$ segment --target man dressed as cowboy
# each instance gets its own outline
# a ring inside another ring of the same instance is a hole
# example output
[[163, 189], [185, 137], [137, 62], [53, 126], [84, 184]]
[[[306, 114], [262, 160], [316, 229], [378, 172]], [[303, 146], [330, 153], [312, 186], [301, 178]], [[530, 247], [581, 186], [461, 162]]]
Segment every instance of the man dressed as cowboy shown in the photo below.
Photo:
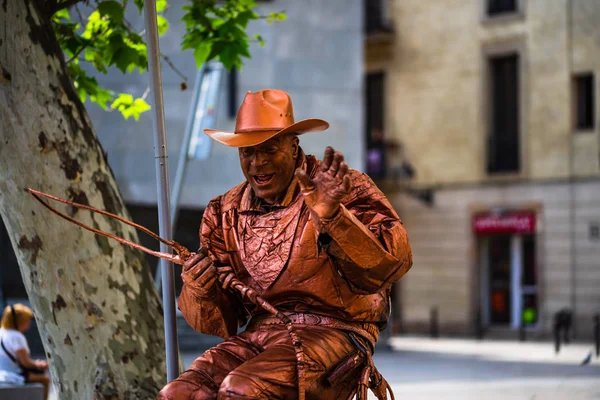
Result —
[[[184, 284], [178, 304], [187, 322], [200, 333], [222, 336], [225, 340], [196, 359], [190, 367], [161, 391], [159, 399], [298, 399], [298, 359], [286, 325], [230, 288], [224, 290], [217, 279], [217, 267], [230, 265], [238, 279], [287, 316], [302, 344], [304, 355], [302, 370], [306, 399], [345, 399], [355, 391], [361, 368], [353, 368], [353, 363], [366, 363], [368, 359], [352, 355], [372, 352], [380, 331], [388, 323], [390, 287], [411, 268], [412, 258], [408, 237], [401, 221], [384, 195], [367, 175], [348, 168], [342, 154], [328, 147], [322, 161], [302, 152], [298, 135], [326, 130], [330, 124], [317, 118], [295, 122], [290, 95], [280, 90], [263, 90], [255, 93], [248, 92], [238, 112], [234, 133], [205, 129], [207, 135], [225, 145], [238, 148], [241, 167], [246, 181], [211, 201], [205, 210], [200, 230], [201, 250], [184, 264], [182, 276]], [[238, 335], [238, 327], [246, 328]]]

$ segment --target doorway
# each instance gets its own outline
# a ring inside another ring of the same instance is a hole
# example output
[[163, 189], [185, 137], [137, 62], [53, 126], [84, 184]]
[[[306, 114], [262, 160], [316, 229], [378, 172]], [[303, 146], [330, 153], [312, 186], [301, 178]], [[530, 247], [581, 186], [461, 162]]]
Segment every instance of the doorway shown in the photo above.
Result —
[[539, 304], [538, 291], [538, 263], [536, 249], [536, 213], [528, 211], [490, 212], [474, 215], [473, 227], [478, 243], [479, 295], [479, 305], [481, 321], [484, 327], [503, 327], [515, 329], [522, 327], [533, 327], [537, 325]]
[[522, 235], [488, 235], [480, 238], [480, 254], [482, 315], [484, 325], [490, 327], [507, 327], [518, 329], [522, 324], [527, 327], [536, 326], [538, 319], [538, 292], [535, 249], [536, 237], [532, 233]]

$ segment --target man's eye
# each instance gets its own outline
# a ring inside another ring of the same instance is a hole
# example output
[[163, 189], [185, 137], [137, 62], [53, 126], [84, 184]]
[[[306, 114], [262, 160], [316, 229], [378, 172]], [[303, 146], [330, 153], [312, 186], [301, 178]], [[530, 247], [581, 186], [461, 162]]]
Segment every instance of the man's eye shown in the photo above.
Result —
[[278, 149], [277, 148], [276, 146], [270, 146], [272, 147], [268, 147], [266, 150], [267, 153], [272, 154], [276, 153]]
[[253, 151], [249, 149], [245, 149], [241, 151], [243, 156], [244, 156], [248, 157], [252, 155]]

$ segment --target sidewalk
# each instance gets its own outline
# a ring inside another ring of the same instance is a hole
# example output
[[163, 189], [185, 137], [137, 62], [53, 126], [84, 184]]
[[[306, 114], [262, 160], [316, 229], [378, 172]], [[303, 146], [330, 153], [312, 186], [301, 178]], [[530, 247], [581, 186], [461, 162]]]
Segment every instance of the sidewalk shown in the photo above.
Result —
[[572, 344], [562, 347], [559, 354], [555, 354], [552, 342], [527, 342], [457, 339], [435, 339], [403, 336], [391, 338], [390, 343], [395, 351], [375, 355], [375, 363], [392, 386], [396, 397], [405, 400], [428, 400], [438, 399], [459, 400], [482, 399], [489, 400], [512, 399], [575, 400], [600, 399], [600, 360], [594, 355], [590, 364], [584, 366], [579, 365], [593, 349], [591, 344]]

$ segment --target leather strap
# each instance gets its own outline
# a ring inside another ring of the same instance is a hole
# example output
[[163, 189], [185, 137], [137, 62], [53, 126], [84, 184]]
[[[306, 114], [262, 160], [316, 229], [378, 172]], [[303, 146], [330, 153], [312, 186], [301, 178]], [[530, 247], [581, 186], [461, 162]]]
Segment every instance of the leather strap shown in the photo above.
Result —
[[20, 367], [22, 367], [18, 361], [15, 356], [12, 355], [7, 349], [3, 342], [3, 340], [0, 340], [0, 344], [2, 348], [9, 358]]

